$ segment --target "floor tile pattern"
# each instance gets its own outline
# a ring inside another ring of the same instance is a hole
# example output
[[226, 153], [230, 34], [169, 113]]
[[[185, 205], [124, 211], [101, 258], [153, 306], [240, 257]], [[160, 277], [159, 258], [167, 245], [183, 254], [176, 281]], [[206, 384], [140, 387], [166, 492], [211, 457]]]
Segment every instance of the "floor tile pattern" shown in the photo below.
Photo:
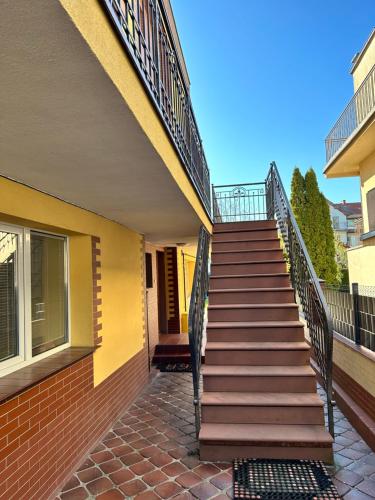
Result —
[[[232, 494], [231, 464], [225, 463], [212, 463], [200, 462], [196, 454], [197, 446], [195, 436], [192, 394], [191, 373], [158, 373], [151, 383], [128, 410], [121, 417], [68, 481], [58, 496], [58, 500], [80, 500], [95, 498], [102, 500], [133, 498], [140, 500], [165, 499], [229, 499]], [[335, 442], [335, 465], [329, 469], [333, 476], [336, 487], [345, 500], [367, 500], [375, 498], [375, 455], [354, 430], [338, 408], [334, 410], [337, 436]]]

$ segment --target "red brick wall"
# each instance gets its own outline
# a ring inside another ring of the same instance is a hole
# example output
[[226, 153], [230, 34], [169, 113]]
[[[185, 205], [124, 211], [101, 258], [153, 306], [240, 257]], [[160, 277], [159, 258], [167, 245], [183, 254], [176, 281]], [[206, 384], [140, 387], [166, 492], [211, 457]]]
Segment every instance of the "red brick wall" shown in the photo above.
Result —
[[108, 429], [113, 422], [132, 401], [148, 380], [147, 351], [144, 349], [97, 387], [93, 388], [93, 355], [89, 356], [61, 371], [10, 400], [0, 405], [0, 499], [46, 499], [62, 486], [96, 442]]

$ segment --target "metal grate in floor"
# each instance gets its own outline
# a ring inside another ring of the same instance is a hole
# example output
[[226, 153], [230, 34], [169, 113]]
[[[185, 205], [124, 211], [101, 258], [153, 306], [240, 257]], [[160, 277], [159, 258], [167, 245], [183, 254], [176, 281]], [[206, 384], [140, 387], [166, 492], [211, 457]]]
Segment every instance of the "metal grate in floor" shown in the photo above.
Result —
[[233, 465], [234, 499], [279, 500], [336, 500], [341, 498], [338, 493], [323, 463], [319, 461], [260, 459], [236, 459]]

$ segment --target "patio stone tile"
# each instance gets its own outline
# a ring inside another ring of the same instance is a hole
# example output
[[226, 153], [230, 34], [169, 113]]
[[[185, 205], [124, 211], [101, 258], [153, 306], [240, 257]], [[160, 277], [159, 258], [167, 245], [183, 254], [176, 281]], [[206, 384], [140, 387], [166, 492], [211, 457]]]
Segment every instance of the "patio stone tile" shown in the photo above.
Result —
[[108, 474], [114, 472], [123, 467], [123, 465], [121, 461], [117, 459], [114, 459], [103, 463], [99, 466], [102, 471], [106, 474]]
[[368, 480], [366, 480], [357, 485], [356, 488], [360, 491], [366, 494], [375, 498], [375, 481], [374, 481], [370, 479]]
[[99, 464], [114, 458], [114, 456], [111, 452], [107, 451], [101, 451], [91, 455], [91, 459], [96, 463]]
[[150, 459], [150, 460], [155, 466], [160, 467], [164, 466], [172, 462], [173, 461], [172, 457], [168, 454], [163, 452], [158, 453], [160, 454], [154, 454]]
[[163, 483], [156, 487], [155, 489], [155, 493], [156, 493], [162, 498], [171, 498], [181, 491], [182, 487], [177, 483], [173, 481], [170, 481]]
[[112, 488], [113, 485], [111, 481], [106, 477], [101, 477], [87, 484], [86, 486], [90, 493], [94, 495], [97, 495]]
[[182, 463], [188, 467], [189, 469], [193, 469], [198, 466], [201, 462], [199, 460], [197, 456], [192, 456], [188, 455], [181, 460], [181, 464]]
[[101, 443], [97, 445], [92, 452], [94, 454], [105, 450], [105, 448], [104, 444]]
[[130, 466], [143, 460], [144, 458], [143, 456], [138, 453], [131, 453], [127, 455], [121, 457], [121, 461], [126, 465]]
[[343, 456], [343, 455], [339, 454], [342, 452], [335, 454], [334, 458], [335, 464], [336, 466], [341, 467], [345, 467], [353, 463], [353, 460]]
[[78, 477], [82, 482], [87, 483], [102, 476], [102, 472], [99, 468], [95, 467], [92, 467], [77, 473]]
[[170, 477], [175, 477], [188, 471], [187, 467], [182, 464], [178, 462], [174, 462], [165, 466], [161, 469], [163, 473]]
[[149, 447], [139, 450], [139, 453], [146, 458], [149, 458], [156, 454], [160, 454], [160, 449], [156, 446], [149, 446]]
[[96, 496], [96, 499], [99, 500], [120, 500], [125, 498], [125, 496], [119, 491], [115, 489], [110, 489], [112, 490], [109, 490]]
[[169, 478], [164, 473], [159, 470], [155, 470], [155, 471], [149, 473], [143, 476], [143, 480], [150, 486], [155, 486], [166, 481]]
[[85, 489], [81, 487], [70, 490], [70, 491], [61, 494], [61, 496], [60, 496], [62, 500], [84, 500], [89, 497], [89, 495]]
[[184, 492], [182, 493], [177, 495], [173, 497], [173, 500], [192, 500], [194, 497], [188, 492]]
[[134, 475], [130, 470], [123, 468], [109, 475], [109, 477], [114, 484], [117, 485], [124, 483], [133, 479]]
[[342, 469], [335, 476], [335, 478], [344, 483], [350, 486], [354, 486], [361, 482], [363, 480], [363, 476], [352, 471], [348, 470]]
[[190, 488], [202, 481], [202, 478], [193, 472], [189, 471], [180, 475], [180, 476], [176, 478], [176, 480], [182, 487], [186, 488]]
[[155, 492], [151, 491], [145, 491], [145, 492], [135, 496], [134, 498], [137, 500], [149, 500], [160, 499], [160, 495], [159, 497]]
[[123, 440], [119, 437], [115, 437], [108, 440], [104, 441], [103, 442], [107, 448], [114, 448], [119, 446], [123, 444]]
[[121, 445], [111, 449], [111, 451], [116, 457], [120, 457], [128, 454], [134, 451], [133, 450], [130, 446], [127, 445], [127, 444], [123, 444]]
[[352, 490], [352, 491], [343, 496], [344, 500], [372, 500], [373, 497], [371, 497], [357, 490]]
[[128, 482], [125, 483], [120, 486], [121, 491], [127, 496], [133, 497], [138, 494], [147, 489], [147, 487], [145, 483], [139, 479], [135, 479], [135, 480]]
[[87, 458], [83, 463], [78, 470], [79, 471], [86, 469], [95, 465], [93, 461], [91, 459]]
[[186, 456], [188, 453], [187, 449], [182, 447], [178, 447], [171, 450], [168, 450], [168, 454], [172, 456], [172, 457], [176, 459], [180, 459]]
[[139, 434], [146, 438], [148, 438], [157, 434], [157, 432], [155, 429], [148, 427], [139, 431]]
[[213, 496], [217, 495], [219, 492], [212, 484], [203, 482], [194, 487], [190, 489], [190, 491], [194, 496], [200, 500], [205, 500], [210, 498]]
[[355, 462], [350, 466], [350, 470], [351, 470], [365, 477], [375, 474], [375, 466], [370, 464], [362, 463], [359, 464]]
[[140, 439], [131, 443], [131, 446], [135, 449], [137, 450], [145, 448], [150, 446], [151, 445], [150, 441], [147, 440], [143, 438], [141, 439]]
[[365, 454], [362, 452], [361, 452], [354, 450], [350, 447], [351, 448], [346, 448], [340, 451], [340, 455], [342, 455], [350, 459], [354, 460], [358, 460], [362, 458]]
[[220, 469], [215, 465], [206, 463], [200, 465], [194, 469], [194, 472], [198, 474], [201, 477], [205, 479], [213, 476], [219, 473]]
[[79, 486], [80, 486], [80, 482], [79, 481], [75, 475], [73, 475], [67, 482], [62, 490], [63, 491], [65, 491], [70, 490]]
[[131, 471], [136, 475], [138, 476], [142, 476], [147, 473], [150, 472], [155, 469], [154, 465], [147, 460], [138, 463], [130, 467]]
[[333, 481], [339, 495], [342, 496], [351, 491], [351, 487], [344, 483], [334, 478]]
[[150, 442], [150, 443], [155, 444], [159, 444], [159, 443], [167, 441], [168, 439], [165, 435], [161, 434], [155, 434], [157, 435], [151, 436], [148, 438]]
[[232, 484], [232, 475], [225, 472], [215, 476], [211, 479], [210, 478], [210, 482], [220, 490], [223, 490], [230, 487]]

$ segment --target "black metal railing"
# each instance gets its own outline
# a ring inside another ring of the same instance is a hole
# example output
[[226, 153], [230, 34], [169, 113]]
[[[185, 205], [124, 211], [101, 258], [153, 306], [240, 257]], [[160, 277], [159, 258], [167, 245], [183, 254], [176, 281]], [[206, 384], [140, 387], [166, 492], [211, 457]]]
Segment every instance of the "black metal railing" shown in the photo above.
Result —
[[192, 182], [207, 212], [211, 213], [210, 196], [210, 176], [202, 144], [192, 106], [188, 87], [185, 81], [171, 32], [168, 19], [162, 0], [101, 0], [118, 32], [119, 36], [139, 73], [154, 104], [159, 113], [166, 128]]
[[319, 370], [322, 384], [327, 396], [328, 425], [330, 433], [334, 435], [333, 407], [334, 403], [332, 396], [332, 363], [333, 341], [333, 328], [331, 316], [321, 287], [287, 196], [275, 163], [272, 163], [266, 181], [267, 210], [269, 219], [276, 217], [277, 225], [283, 241], [289, 264], [291, 280], [307, 326], [309, 331], [310, 340], [313, 351], [313, 356]]
[[214, 222], [233, 222], [258, 220], [267, 219], [266, 190], [266, 186], [265, 182], [259, 182], [257, 183], [251, 183], [227, 185], [222, 185], [212, 186], [213, 212], [213, 216]]
[[372, 113], [375, 109], [375, 65], [374, 65], [346, 107], [329, 133], [325, 141], [326, 151], [326, 158], [327, 162], [341, 149], [350, 136]]
[[203, 225], [200, 229], [192, 291], [190, 302], [188, 324], [189, 341], [191, 357], [194, 398], [196, 432], [198, 437], [200, 426], [200, 386], [201, 364], [204, 330], [204, 322], [208, 293], [208, 280], [210, 235]]
[[361, 287], [356, 283], [352, 283], [352, 287], [339, 287], [324, 285], [323, 289], [333, 320], [333, 327], [336, 332], [357, 344], [369, 349], [375, 352], [375, 287]]

